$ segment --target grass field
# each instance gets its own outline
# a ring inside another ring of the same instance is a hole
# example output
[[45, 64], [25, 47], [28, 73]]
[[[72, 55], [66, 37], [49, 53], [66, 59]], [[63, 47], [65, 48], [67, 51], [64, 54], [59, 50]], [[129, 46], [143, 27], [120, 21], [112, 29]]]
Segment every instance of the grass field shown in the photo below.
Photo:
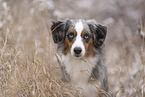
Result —
[[60, 20], [62, 19], [71, 18], [96, 19], [100, 23], [106, 25], [108, 28], [107, 38], [105, 41], [105, 57], [106, 61], [105, 64], [107, 68], [108, 72], [109, 84], [109, 92], [114, 94], [114, 96], [119, 97], [145, 97], [145, 24], [145, 11], [144, 13], [145, 5], [145, 0], [83, 0], [85, 1], [80, 0], [74, 1], [76, 0], [0, 0], [0, 97], [54, 97], [75, 97], [80, 95], [76, 89], [68, 84], [62, 83], [60, 75], [60, 69], [57, 61], [55, 57], [55, 53], [57, 52], [56, 46], [53, 42], [51, 36], [50, 26], [52, 21]]

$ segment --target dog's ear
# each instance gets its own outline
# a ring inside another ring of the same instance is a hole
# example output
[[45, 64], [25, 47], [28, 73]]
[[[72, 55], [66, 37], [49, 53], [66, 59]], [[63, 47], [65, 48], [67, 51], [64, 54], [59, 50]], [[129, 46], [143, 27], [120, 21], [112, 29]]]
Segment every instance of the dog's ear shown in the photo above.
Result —
[[99, 24], [93, 23], [89, 23], [88, 25], [92, 34], [93, 34], [93, 38], [94, 46], [97, 48], [99, 48], [103, 43], [106, 37], [107, 31], [107, 27], [105, 26], [103, 26]]
[[55, 43], [59, 43], [63, 42], [65, 35], [66, 31], [67, 31], [69, 26], [70, 20], [66, 20], [62, 21], [52, 22], [53, 23], [51, 27], [52, 35], [54, 42]]
[[51, 27], [52, 35], [54, 42], [54, 43], [58, 43], [62, 41], [63, 41], [65, 31], [64, 33], [64, 22], [62, 21], [58, 21], [56, 22], [51, 22], [53, 23]]

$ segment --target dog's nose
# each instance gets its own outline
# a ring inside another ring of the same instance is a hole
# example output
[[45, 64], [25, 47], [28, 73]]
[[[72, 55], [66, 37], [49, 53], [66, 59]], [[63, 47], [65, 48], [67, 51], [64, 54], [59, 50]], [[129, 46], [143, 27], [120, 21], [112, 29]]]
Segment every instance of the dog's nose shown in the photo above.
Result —
[[74, 50], [75, 54], [80, 54], [82, 51], [83, 50], [79, 47], [75, 47]]

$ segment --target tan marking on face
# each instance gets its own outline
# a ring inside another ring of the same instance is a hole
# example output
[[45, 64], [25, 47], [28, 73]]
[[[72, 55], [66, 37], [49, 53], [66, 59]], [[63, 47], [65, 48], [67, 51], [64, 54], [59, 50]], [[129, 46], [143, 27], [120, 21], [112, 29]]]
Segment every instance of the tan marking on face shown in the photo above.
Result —
[[66, 56], [69, 52], [72, 44], [70, 43], [67, 37], [66, 36], [64, 43], [64, 53]]
[[[94, 47], [93, 43], [93, 39], [91, 37], [88, 43], [84, 42], [85, 50], [86, 50], [85, 57], [88, 57], [93, 56], [93, 47]], [[88, 32], [85, 30], [83, 30], [81, 36], [84, 37]]]
[[93, 39], [91, 38], [88, 43], [84, 43], [85, 49], [86, 50], [85, 57], [89, 57], [93, 56], [93, 50], [94, 46], [93, 43]]
[[86, 30], [83, 30], [81, 34], [82, 37], [84, 37], [84, 35], [88, 33]]
[[75, 29], [72, 29], [70, 32], [74, 34], [75, 37], [77, 33]]
[[[69, 53], [73, 43], [75, 42], [73, 41], [71, 42], [69, 41], [67, 36], [66, 35], [64, 42], [64, 54], [67, 55]], [[73, 33], [75, 38], [76, 34], [76, 31], [74, 29], [69, 32], [72, 33]]]

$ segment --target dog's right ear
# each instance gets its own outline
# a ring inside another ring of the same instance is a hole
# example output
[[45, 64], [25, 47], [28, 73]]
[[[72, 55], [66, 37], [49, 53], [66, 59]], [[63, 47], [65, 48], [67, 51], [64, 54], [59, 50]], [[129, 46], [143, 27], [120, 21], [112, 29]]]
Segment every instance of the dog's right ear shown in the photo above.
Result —
[[66, 20], [62, 21], [52, 22], [53, 23], [51, 27], [52, 35], [54, 42], [55, 43], [59, 43], [63, 42], [65, 35], [65, 34], [68, 29], [68, 27], [70, 20]]
[[51, 22], [53, 23], [51, 27], [52, 35], [54, 42], [54, 43], [58, 43], [62, 41], [64, 37], [64, 22], [60, 21], [56, 21], [58, 22]]

